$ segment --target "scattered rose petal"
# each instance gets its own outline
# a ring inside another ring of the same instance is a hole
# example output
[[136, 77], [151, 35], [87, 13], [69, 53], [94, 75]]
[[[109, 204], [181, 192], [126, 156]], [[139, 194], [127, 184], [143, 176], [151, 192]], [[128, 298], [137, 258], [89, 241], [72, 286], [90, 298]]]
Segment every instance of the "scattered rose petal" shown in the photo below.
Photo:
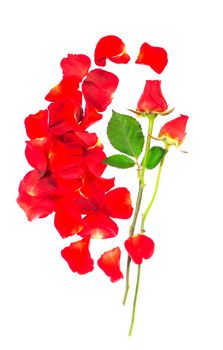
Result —
[[70, 244], [70, 246], [64, 248], [61, 252], [62, 257], [66, 260], [71, 270], [80, 274], [84, 274], [88, 273], [92, 271], [94, 267], [94, 263], [89, 251], [89, 238], [86, 237], [81, 240], [75, 242]]
[[136, 264], [140, 264], [142, 263], [142, 259], [148, 259], [153, 255], [154, 251], [154, 243], [152, 239], [144, 235], [140, 234], [139, 234], [128, 238], [125, 242], [125, 247], [129, 255]]
[[113, 249], [105, 252], [100, 258], [97, 263], [98, 263], [98, 265], [111, 280], [113, 283], [123, 278], [123, 275], [120, 269], [120, 262], [121, 252], [119, 247], [117, 247]]
[[165, 67], [166, 67], [168, 60], [167, 53], [164, 48], [156, 47], [152, 46], [147, 43], [143, 43], [140, 49], [140, 51], [137, 59], [135, 63], [140, 64], [142, 64], [150, 66], [155, 72], [161, 74]]
[[113, 62], [116, 63], [123, 63], [125, 64], [129, 62], [130, 58], [130, 56], [126, 53], [125, 49], [125, 45], [122, 40], [118, 37], [113, 35], [109, 35], [100, 39], [96, 46], [95, 53], [95, 61], [96, 65], [101, 66], [105, 66], [106, 64], [106, 59], [108, 59]]

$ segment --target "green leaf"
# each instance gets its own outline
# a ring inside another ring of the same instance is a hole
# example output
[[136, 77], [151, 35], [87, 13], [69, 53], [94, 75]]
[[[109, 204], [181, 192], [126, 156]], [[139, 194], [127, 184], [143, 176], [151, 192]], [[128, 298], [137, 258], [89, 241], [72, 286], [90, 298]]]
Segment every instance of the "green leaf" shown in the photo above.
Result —
[[120, 154], [121, 155], [114, 155], [106, 158], [103, 162], [104, 163], [114, 167], [120, 168], [124, 169], [133, 167], [135, 164], [134, 160], [124, 155]]
[[138, 158], [142, 151], [144, 143], [144, 137], [141, 126], [137, 120], [130, 116], [122, 114], [116, 113], [118, 112], [113, 111], [112, 116], [108, 124], [107, 133], [110, 142], [114, 148], [121, 152], [133, 157]]
[[164, 156], [167, 152], [167, 150], [163, 149], [164, 148], [158, 146], [154, 146], [149, 150], [146, 163], [146, 168], [148, 169], [152, 169], [156, 167], [160, 162]]

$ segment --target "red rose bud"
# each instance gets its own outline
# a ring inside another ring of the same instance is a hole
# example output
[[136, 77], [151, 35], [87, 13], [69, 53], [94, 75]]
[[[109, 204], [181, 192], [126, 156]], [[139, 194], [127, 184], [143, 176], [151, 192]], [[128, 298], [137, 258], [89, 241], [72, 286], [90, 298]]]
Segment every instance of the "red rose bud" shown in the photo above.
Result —
[[98, 261], [98, 265], [104, 272], [107, 276], [109, 276], [112, 282], [115, 282], [123, 278], [123, 275], [121, 271], [120, 270], [120, 260], [121, 252], [119, 247], [117, 247], [109, 251], [107, 251], [102, 255]]
[[140, 264], [142, 263], [142, 259], [148, 259], [153, 255], [155, 246], [154, 243], [152, 239], [144, 235], [140, 234], [139, 234], [128, 238], [125, 242], [124, 244], [127, 251], [129, 255], [136, 264]]
[[140, 49], [140, 51], [137, 59], [135, 63], [140, 64], [142, 64], [150, 66], [155, 72], [160, 74], [164, 69], [166, 66], [168, 61], [167, 52], [162, 48], [158, 47], [154, 47], [150, 45], [147, 43], [143, 43]]
[[128, 54], [126, 53], [125, 49], [125, 45], [119, 37], [113, 35], [109, 35], [104, 37], [100, 39], [96, 46], [95, 53], [95, 61], [96, 65], [101, 66], [105, 66], [106, 64], [106, 59], [108, 59], [113, 62], [116, 63], [120, 64], [121, 63], [125, 64], [129, 62], [130, 58]]
[[159, 80], [147, 80], [142, 94], [137, 105], [137, 107], [138, 111], [142, 112], [151, 113], [149, 112], [156, 113], [161, 113], [167, 110], [168, 106], [165, 100], [161, 90], [161, 81]]
[[170, 145], [176, 145], [176, 146], [180, 145], [183, 141], [185, 137], [186, 133], [185, 131], [187, 122], [189, 117], [184, 115], [181, 115], [181, 116], [170, 121], [165, 124], [164, 125], [161, 129], [159, 134], [159, 138], [163, 139], [165, 141]]
[[61, 252], [62, 257], [66, 260], [71, 270], [80, 274], [85, 274], [92, 271], [94, 267], [94, 263], [90, 255], [89, 248], [89, 241], [90, 239], [86, 237], [86, 238], [70, 244], [70, 246], [64, 248]]

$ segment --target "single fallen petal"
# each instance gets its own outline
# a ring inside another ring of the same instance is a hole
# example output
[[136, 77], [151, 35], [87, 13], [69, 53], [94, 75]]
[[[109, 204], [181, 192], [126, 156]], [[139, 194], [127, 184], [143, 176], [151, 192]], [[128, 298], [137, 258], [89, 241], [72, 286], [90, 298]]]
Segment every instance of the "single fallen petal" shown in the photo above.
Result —
[[94, 268], [94, 262], [92, 258], [91, 257], [89, 250], [89, 245], [90, 239], [86, 237], [81, 240], [75, 242], [70, 244], [70, 246], [64, 248], [61, 252], [62, 257], [66, 260], [71, 270], [80, 274], [85, 274], [91, 272]]
[[135, 63], [140, 64], [148, 65], [149, 66], [157, 73], [162, 73], [168, 62], [168, 59], [166, 50], [162, 48], [152, 46], [145, 42], [140, 48], [140, 53], [139, 51], [138, 57]]
[[125, 242], [124, 244], [127, 251], [132, 260], [137, 264], [141, 264], [143, 259], [148, 259], [153, 255], [154, 251], [154, 244], [153, 240], [145, 235], [139, 234], [128, 238]]
[[111, 280], [113, 283], [123, 278], [123, 275], [120, 269], [120, 262], [121, 252], [119, 247], [116, 247], [111, 250], [104, 252], [98, 261], [98, 265]]
[[130, 57], [126, 52], [125, 48], [125, 44], [123, 42], [119, 37], [113, 35], [109, 35], [100, 39], [96, 46], [95, 53], [95, 61], [96, 65], [101, 66], [105, 66], [106, 64], [106, 59], [108, 59], [113, 62], [118, 64], [123, 63], [125, 64], [129, 62], [130, 58]]

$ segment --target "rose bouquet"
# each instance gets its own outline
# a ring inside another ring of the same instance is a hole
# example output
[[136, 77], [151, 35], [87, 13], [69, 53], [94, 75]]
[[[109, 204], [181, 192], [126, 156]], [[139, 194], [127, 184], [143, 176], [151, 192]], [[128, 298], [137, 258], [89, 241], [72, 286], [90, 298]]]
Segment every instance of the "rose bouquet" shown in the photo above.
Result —
[[[182, 115], [167, 122], [162, 126], [158, 135], [153, 135], [154, 124], [159, 116], [166, 116], [173, 112], [173, 108], [169, 108], [161, 90], [161, 80], [146, 80], [145, 87], [135, 109], [126, 114], [113, 111], [107, 129], [107, 136], [116, 153], [107, 157], [96, 133], [88, 131], [88, 127], [101, 120], [104, 112], [111, 103], [119, 82], [118, 77], [111, 72], [100, 68], [91, 69], [91, 59], [83, 54], [69, 54], [61, 62], [63, 76], [59, 84], [52, 88], [45, 98], [49, 103], [48, 108], [29, 115], [25, 120], [26, 133], [29, 139], [26, 143], [25, 153], [28, 163], [33, 169], [26, 174], [20, 183], [17, 201], [30, 221], [36, 218], [43, 218], [54, 212], [54, 225], [63, 239], [72, 236], [74, 241], [62, 250], [61, 255], [74, 273], [86, 274], [94, 270], [94, 263], [90, 251], [91, 239], [111, 239], [117, 236], [119, 229], [115, 219], [131, 219], [128, 235], [124, 238], [122, 247], [116, 246], [102, 254], [97, 261], [98, 266], [114, 283], [125, 277], [120, 266], [121, 255], [126, 251], [127, 262], [125, 276], [126, 284], [123, 301], [124, 305], [128, 297], [131, 263], [138, 264], [138, 270], [129, 335], [131, 335], [134, 323], [142, 260], [152, 258], [155, 245], [146, 230], [146, 220], [156, 196], [165, 159], [167, 158], [170, 147], [179, 148], [185, 138], [188, 116]], [[96, 66], [104, 67], [107, 59], [117, 64], [127, 64], [130, 58], [121, 39], [116, 36], [110, 35], [100, 39], [95, 48], [94, 59]], [[107, 165], [121, 169], [136, 168], [138, 192], [137, 198], [131, 201], [130, 190], [124, 187], [114, 187], [114, 178], [104, 178], [103, 173]], [[143, 43], [135, 63], [149, 66], [159, 75], [167, 65], [167, 54], [164, 49]], [[141, 207], [143, 195], [146, 191], [147, 173], [158, 168], [156, 182], [150, 200], [145, 208]], [[148, 129], [145, 136], [140, 123], [141, 117], [148, 120]], [[135, 229], [138, 222], [140, 229]], [[156, 144], [152, 146], [154, 139]]]

